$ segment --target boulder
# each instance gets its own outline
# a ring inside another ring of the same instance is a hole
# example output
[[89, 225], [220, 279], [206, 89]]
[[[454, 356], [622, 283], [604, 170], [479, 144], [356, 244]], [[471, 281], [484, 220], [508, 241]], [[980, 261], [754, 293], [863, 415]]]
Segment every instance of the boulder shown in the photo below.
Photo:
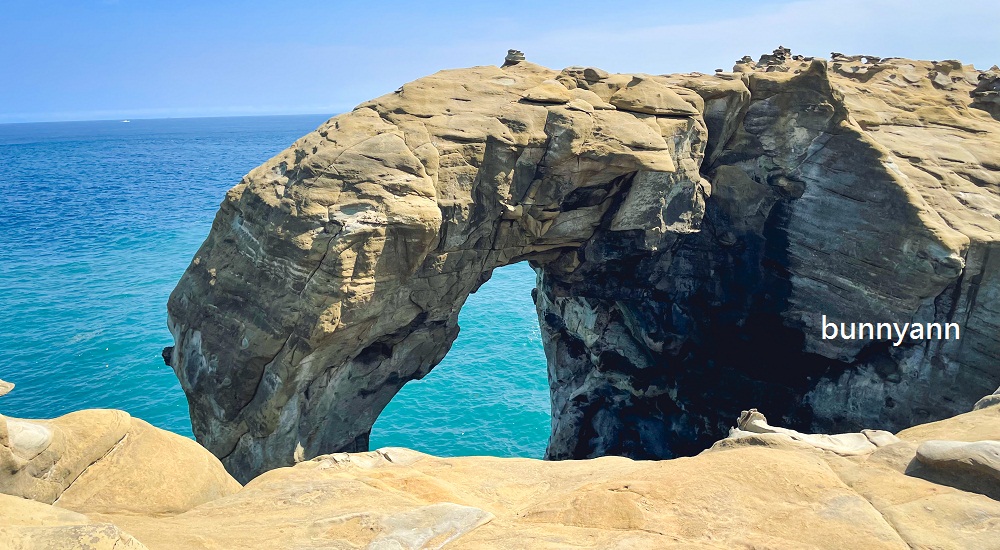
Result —
[[581, 100], [591, 105], [593, 108], [603, 110], [616, 110], [615, 106], [605, 101], [595, 93], [589, 90], [581, 88], [575, 88], [569, 91], [571, 97]]
[[636, 77], [627, 85], [615, 92], [608, 102], [620, 110], [662, 116], [688, 116], [698, 114], [698, 110], [682, 98], [678, 93], [667, 86], [650, 78]]
[[561, 104], [568, 103], [573, 97], [568, 89], [556, 80], [546, 80], [537, 86], [530, 88], [524, 93], [523, 98], [528, 101], [541, 103], [556, 104]]
[[0, 416], [0, 492], [87, 513], [179, 514], [201, 504], [238, 491], [240, 486], [224, 469], [218, 460], [194, 441], [154, 427], [121, 411], [105, 410], [84, 410], [52, 420], [26, 420]]

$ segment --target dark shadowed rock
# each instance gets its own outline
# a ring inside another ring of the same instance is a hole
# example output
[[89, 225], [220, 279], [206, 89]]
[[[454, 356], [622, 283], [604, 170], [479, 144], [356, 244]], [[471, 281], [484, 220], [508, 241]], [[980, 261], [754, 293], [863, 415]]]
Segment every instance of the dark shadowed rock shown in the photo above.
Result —
[[971, 93], [973, 100], [972, 106], [983, 110], [989, 113], [995, 118], [1000, 120], [1000, 71], [995, 66], [988, 72], [982, 73], [979, 77], [978, 85]]
[[171, 366], [172, 358], [174, 348], [173, 346], [163, 347], [163, 349], [161, 352], [161, 356], [166, 366]]

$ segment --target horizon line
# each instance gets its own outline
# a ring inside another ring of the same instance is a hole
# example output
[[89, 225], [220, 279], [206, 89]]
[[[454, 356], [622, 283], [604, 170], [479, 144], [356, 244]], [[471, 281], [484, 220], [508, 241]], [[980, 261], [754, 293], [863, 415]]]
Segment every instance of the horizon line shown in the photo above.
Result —
[[216, 118], [254, 118], [300, 116], [324, 116], [333, 117], [348, 111], [340, 111], [331, 113], [312, 112], [290, 113], [252, 114], [217, 115], [172, 116], [128, 118], [88, 118], [57, 120], [37, 120], [6, 122], [0, 122], [0, 126], [32, 124], [50, 124], [96, 122], [116, 122], [120, 123], [138, 121], [177, 120], [207, 119]]

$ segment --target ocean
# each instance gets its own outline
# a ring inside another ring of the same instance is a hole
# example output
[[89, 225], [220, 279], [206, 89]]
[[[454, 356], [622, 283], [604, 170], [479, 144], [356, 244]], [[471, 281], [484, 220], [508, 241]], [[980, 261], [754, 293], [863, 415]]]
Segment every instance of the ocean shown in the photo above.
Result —
[[[322, 123], [326, 115], [79, 122], [0, 125], [0, 378], [16, 384], [15, 390], [0, 400], [1, 414], [26, 418], [49, 418], [86, 408], [119, 408], [156, 426], [192, 437], [186, 399], [171, 369], [163, 364], [159, 351], [173, 342], [166, 328], [166, 299], [206, 235], [226, 190], [237, 183], [243, 175]], [[402, 446], [441, 456], [487, 455], [542, 458], [549, 430], [549, 406], [545, 361], [530, 293], [535, 273], [525, 264], [495, 270], [493, 278], [468, 300], [460, 315], [461, 334], [446, 359], [422, 380], [409, 382], [382, 413], [371, 432], [371, 447]]]

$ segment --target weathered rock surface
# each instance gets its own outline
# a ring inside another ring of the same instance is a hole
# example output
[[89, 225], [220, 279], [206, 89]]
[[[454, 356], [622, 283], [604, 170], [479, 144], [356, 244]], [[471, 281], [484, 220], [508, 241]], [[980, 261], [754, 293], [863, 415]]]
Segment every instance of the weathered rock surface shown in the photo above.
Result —
[[147, 550], [144, 546], [114, 524], [94, 521], [83, 515], [57, 507], [18, 497], [0, 494], [0, 550], [71, 550], [76, 549], [99, 550]]
[[942, 420], [912, 427], [902, 431], [897, 434], [900, 439], [918, 444], [933, 440], [947, 440], [969, 442], [988, 440], [1000, 440], [1000, 406], [989, 406]]
[[[698, 456], [660, 461], [640, 461], [619, 457], [558, 461], [480, 457], [438, 458], [405, 449], [389, 448], [372, 452], [330, 454], [262, 474], [237, 492], [211, 500], [180, 514], [161, 514], [119, 503], [74, 510], [0, 493], [0, 549], [63, 549], [86, 548], [174, 550], [215, 548], [378, 549], [468, 548], [680, 548], [711, 549], [750, 548], [999, 549], [1000, 502], [979, 493], [932, 481], [910, 470], [928, 444], [923, 438], [965, 438], [1000, 432], [1000, 407], [993, 407], [893, 435], [875, 432], [833, 435], [799, 433], [768, 424], [761, 414], [751, 411], [741, 417], [731, 436]], [[147, 493], [176, 490], [186, 479], [143, 479]], [[130, 476], [135, 464], [116, 463], [104, 475]], [[862, 452], [839, 445], [858, 436], [873, 443]], [[0, 483], [10, 474], [0, 470]]]
[[917, 450], [917, 458], [924, 464], [944, 469], [965, 469], [974, 474], [979, 475], [993, 483], [1000, 481], [1000, 441], [979, 441], [974, 443], [951, 441], [934, 440], [923, 443]]
[[241, 487], [224, 469], [219, 461], [194, 441], [156, 428], [121, 411], [107, 410], [84, 410], [52, 420], [25, 420], [0, 416], [0, 493], [25, 498], [71, 510], [93, 513], [111, 512], [156, 515], [181, 513], [202, 504], [236, 492]]
[[[170, 323], [177, 343], [171, 361], [189, 397], [196, 435], [241, 480], [266, 469], [332, 451], [367, 450], [368, 433], [379, 413], [406, 381], [423, 376], [444, 356], [458, 332], [457, 317], [460, 304], [499, 266], [529, 258], [572, 274], [582, 259], [576, 254], [597, 232], [624, 242], [623, 248], [647, 251], [666, 247], [681, 234], [695, 230], [708, 188], [698, 170], [707, 130], [696, 110], [659, 77], [642, 76], [657, 93], [626, 96], [635, 112], [606, 107], [613, 96], [636, 80], [619, 74], [587, 84], [594, 71], [558, 72], [522, 61], [504, 68], [486, 67], [444, 72], [420, 80], [336, 118], [251, 174], [229, 193], [210, 236], [171, 298]], [[655, 116], [642, 112], [671, 108], [671, 115]], [[590, 88], [563, 104], [571, 89]], [[643, 98], [658, 102], [644, 108]]]
[[137, 519], [120, 523], [151, 548], [193, 548], [206, 531], [235, 547], [347, 548], [355, 545], [381, 548], [380, 541], [395, 540], [400, 545], [385, 548], [435, 548], [449, 540], [451, 548], [723, 548], [764, 546], [781, 547], [842, 547], [862, 539], [873, 548], [907, 548], [903, 541], [866, 500], [853, 493], [820, 458], [778, 450], [749, 448], [666, 462], [639, 462], [611, 457], [582, 462], [555, 462], [477, 457], [444, 459], [418, 455], [398, 464], [375, 453], [324, 457], [289, 468], [271, 471], [254, 480], [238, 495], [168, 520], [148, 522]]
[[[614, 455], [654, 459], [696, 453], [724, 436], [738, 412], [758, 405], [792, 430], [847, 433], [875, 425], [894, 430], [967, 411], [976, 399], [1000, 386], [1000, 215], [1000, 123], [989, 113], [993, 76], [958, 63], [836, 55], [828, 62], [779, 50], [757, 62], [745, 58], [732, 73], [671, 75], [612, 74], [593, 68], [545, 69], [512, 52], [504, 65], [438, 72], [336, 117], [251, 173], [229, 192], [206, 240], [170, 298], [168, 314], [176, 345], [168, 355], [190, 402], [196, 436], [240, 479], [329, 452], [367, 450], [370, 426], [404, 383], [423, 376], [441, 360], [457, 335], [459, 307], [496, 267], [527, 259], [538, 273], [537, 303], [552, 391], [552, 432], [546, 456], [559, 459]], [[840, 322], [958, 322], [961, 341], [824, 340], [820, 316]]]
[[940, 478], [960, 478], [961, 484], [948, 483], [950, 485], [991, 496], [1000, 495], [1000, 441], [990, 441], [966, 442], [934, 440], [925, 442], [918, 447], [916, 453], [917, 460]]
[[742, 413], [735, 428], [731, 429], [729, 436], [713, 445], [712, 449], [725, 448], [742, 445], [782, 446], [792, 442], [797, 443], [792, 447], [806, 449], [813, 448], [828, 451], [841, 456], [855, 456], [872, 454], [877, 448], [893, 445], [902, 441], [894, 435], [882, 430], [863, 430], [859, 433], [841, 434], [808, 434], [768, 424], [766, 418], [754, 408]]
[[995, 405], [1000, 404], [1000, 389], [998, 391], [992, 394], [985, 396], [975, 403], [973, 410], [978, 410], [984, 408], [990, 407]]

